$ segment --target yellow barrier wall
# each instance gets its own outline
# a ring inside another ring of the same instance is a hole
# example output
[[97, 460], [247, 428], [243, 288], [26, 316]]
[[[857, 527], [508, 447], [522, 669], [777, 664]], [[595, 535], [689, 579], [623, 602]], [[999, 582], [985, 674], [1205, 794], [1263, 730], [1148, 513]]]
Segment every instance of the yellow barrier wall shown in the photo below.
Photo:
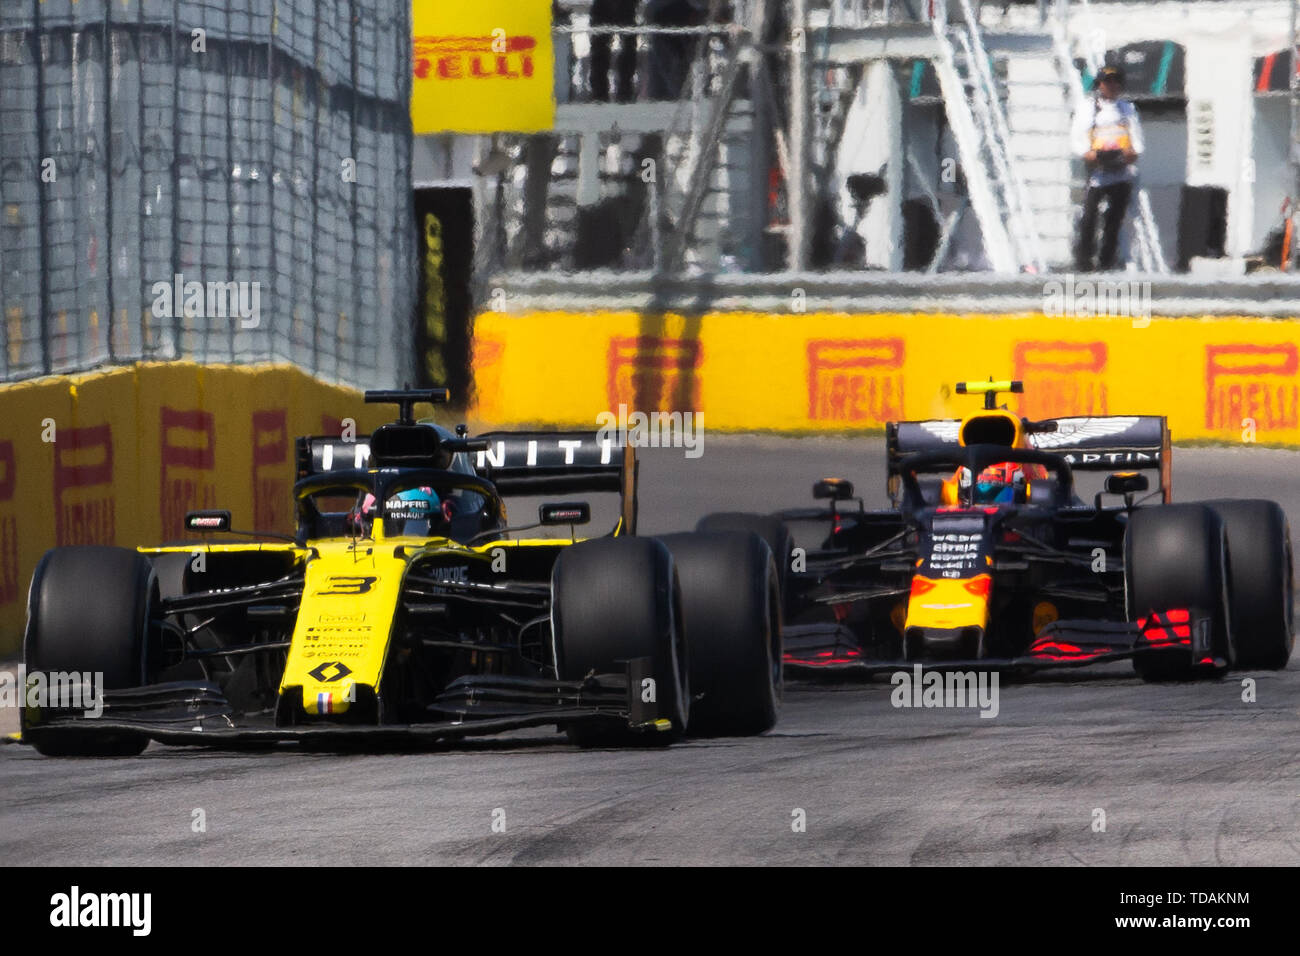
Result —
[[699, 316], [558, 313], [483, 313], [475, 321], [476, 416], [500, 425], [535, 423], [593, 427], [598, 412], [628, 409], [702, 411], [704, 427], [722, 430], [774, 430], [798, 433], [880, 429], [888, 419], [955, 416], [969, 410], [973, 400], [952, 396], [952, 384], [964, 378], [1024, 378], [1026, 394], [1008, 397], [1011, 409], [1032, 418], [1079, 414], [1166, 414], [1175, 438], [1239, 441], [1251, 418], [1258, 442], [1300, 445], [1300, 325], [1289, 321], [1249, 318], [1153, 318], [1142, 328], [1129, 319], [1070, 319], [1041, 315], [804, 314], [786, 315], [722, 313]]
[[0, 388], [0, 658], [19, 651], [29, 581], [36, 563], [47, 548], [64, 544], [149, 545], [184, 538], [181, 523], [186, 510], [220, 507], [231, 511], [236, 528], [292, 532], [291, 488], [294, 480], [294, 437], [304, 434], [340, 434], [341, 418], [354, 418], [360, 438], [394, 414], [392, 407], [364, 405], [360, 391], [325, 385], [292, 366], [199, 366], [187, 362], [131, 366], [71, 377], [50, 377]]

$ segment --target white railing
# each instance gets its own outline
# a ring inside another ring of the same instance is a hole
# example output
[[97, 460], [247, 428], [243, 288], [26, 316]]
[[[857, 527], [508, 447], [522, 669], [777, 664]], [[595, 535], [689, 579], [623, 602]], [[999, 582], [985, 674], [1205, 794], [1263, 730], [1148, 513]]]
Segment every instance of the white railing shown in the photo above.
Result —
[[936, 75], [947, 106], [948, 119], [958, 146], [966, 181], [968, 197], [981, 226], [987, 258], [994, 271], [1017, 273], [1020, 267], [985, 164], [980, 143], [981, 139], [974, 114], [955, 64], [955, 52], [946, 31], [946, 12], [942, 0], [935, 3], [932, 24], [939, 54], [934, 60]]
[[968, 44], [967, 55], [987, 101], [986, 114], [991, 123], [990, 147], [994, 154], [1003, 183], [1003, 190], [1011, 216], [1014, 240], [1019, 248], [1021, 262], [1043, 272], [1045, 266], [1041, 244], [1026, 186], [1012, 160], [1010, 151], [1011, 135], [1003, 106], [989, 66], [989, 58], [983, 42], [977, 17], [969, 0], [960, 0], [967, 28], [962, 45]]

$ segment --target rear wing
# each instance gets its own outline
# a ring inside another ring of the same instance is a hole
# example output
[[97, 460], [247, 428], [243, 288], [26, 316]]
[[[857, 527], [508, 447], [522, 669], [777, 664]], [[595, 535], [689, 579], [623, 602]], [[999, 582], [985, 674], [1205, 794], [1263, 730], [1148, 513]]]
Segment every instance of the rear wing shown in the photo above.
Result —
[[[1070, 417], [1025, 423], [1028, 440], [1032, 448], [1060, 455], [1077, 471], [1151, 470], [1159, 473], [1159, 487], [1166, 502], [1171, 501], [1171, 440], [1166, 416], [1103, 416], [1099, 417]], [[923, 421], [888, 423], [886, 431], [889, 478], [899, 475], [902, 458], [912, 454], [940, 450], [957, 445], [961, 421], [956, 418]]]
[[337, 435], [298, 437], [295, 442], [296, 480], [339, 470], [359, 470], [371, 466], [372, 443], [378, 452], [379, 465], [431, 466], [444, 453], [463, 453], [468, 450], [462, 438], [453, 438], [428, 422], [416, 422], [413, 409], [418, 402], [434, 405], [448, 403], [451, 393], [445, 388], [365, 390], [365, 404], [396, 404], [400, 408], [397, 421], [381, 426], [363, 441], [345, 439]]
[[296, 439], [295, 446], [296, 480], [327, 472], [367, 468], [370, 456], [369, 436], [363, 440], [346, 440], [334, 435], [321, 436], [301, 436]]
[[621, 444], [601, 432], [493, 432], [475, 436], [475, 442], [487, 442], [487, 449], [475, 452], [474, 461], [478, 472], [492, 483], [504, 495], [545, 495], [608, 491], [620, 494], [623, 534], [635, 534], [637, 506], [636, 485], [638, 466], [634, 446]]

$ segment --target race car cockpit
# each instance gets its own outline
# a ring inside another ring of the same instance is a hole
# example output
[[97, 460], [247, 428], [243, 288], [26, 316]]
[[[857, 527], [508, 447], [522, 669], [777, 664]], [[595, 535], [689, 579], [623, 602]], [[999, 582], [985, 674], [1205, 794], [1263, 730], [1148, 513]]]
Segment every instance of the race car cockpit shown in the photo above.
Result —
[[[483, 496], [460, 487], [419, 485], [399, 490], [389, 496], [383, 509], [384, 537], [411, 536], [425, 538], [444, 537], [465, 541], [489, 530], [484, 520], [486, 516]], [[373, 523], [379, 512], [374, 495], [368, 491], [359, 495], [347, 521], [348, 531], [358, 537], [372, 537]]]

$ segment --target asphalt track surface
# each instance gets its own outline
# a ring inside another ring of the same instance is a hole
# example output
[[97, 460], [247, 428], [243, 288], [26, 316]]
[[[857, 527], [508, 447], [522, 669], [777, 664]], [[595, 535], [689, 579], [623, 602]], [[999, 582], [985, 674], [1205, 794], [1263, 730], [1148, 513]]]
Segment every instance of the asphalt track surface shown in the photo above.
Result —
[[[1191, 685], [1144, 686], [1126, 665], [1002, 686], [997, 718], [981, 719], [976, 710], [893, 708], [889, 682], [789, 686], [778, 729], [760, 738], [688, 742], [667, 749], [578, 752], [553, 734], [534, 732], [413, 754], [223, 753], [152, 746], [140, 758], [113, 760], [47, 760], [24, 746], [0, 746], [0, 864], [37, 864], [613, 864], [1294, 864], [1300, 861], [1300, 663], [1286, 669]], [[851, 478], [873, 498], [883, 487], [881, 440], [799, 440], [708, 436], [703, 457], [687, 461], [680, 451], [654, 450], [642, 455], [642, 531], [678, 530], [709, 509], [760, 509], [808, 503], [811, 480], [832, 473]], [[1275, 497], [1300, 527], [1300, 453], [1246, 447], [1235, 449], [1177, 449], [1174, 469], [1177, 500], [1228, 495]], [[1242, 702], [1242, 677], [1257, 678], [1256, 703]], [[195, 810], [203, 810], [207, 832], [194, 832]], [[795, 832], [800, 810], [807, 829]]]

